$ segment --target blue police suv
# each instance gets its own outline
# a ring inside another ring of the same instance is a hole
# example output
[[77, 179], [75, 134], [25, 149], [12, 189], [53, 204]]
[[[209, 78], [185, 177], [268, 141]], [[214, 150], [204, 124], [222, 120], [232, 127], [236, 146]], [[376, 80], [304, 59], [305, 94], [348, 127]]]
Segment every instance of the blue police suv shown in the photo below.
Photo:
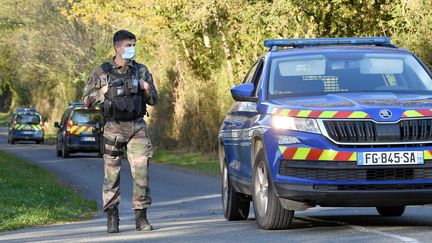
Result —
[[263, 43], [270, 50], [254, 63], [241, 84], [230, 90], [235, 102], [224, 120], [219, 133], [219, 153], [222, 176], [222, 198], [224, 213], [227, 220], [243, 220], [248, 217], [251, 200], [257, 223], [263, 229], [287, 229], [292, 221], [294, 212], [316, 206], [329, 207], [375, 207], [381, 216], [402, 216], [406, 205], [424, 205], [432, 202], [432, 74], [425, 64], [409, 51], [393, 45], [388, 37], [364, 38], [286, 39], [267, 40]]

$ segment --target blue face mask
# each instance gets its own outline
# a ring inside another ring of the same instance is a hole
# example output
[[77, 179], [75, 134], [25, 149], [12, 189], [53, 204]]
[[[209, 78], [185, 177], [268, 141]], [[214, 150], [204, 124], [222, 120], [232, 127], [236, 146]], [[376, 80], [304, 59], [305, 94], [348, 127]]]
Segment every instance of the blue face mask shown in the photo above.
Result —
[[126, 60], [129, 60], [133, 58], [135, 54], [135, 47], [132, 46], [130, 47], [125, 48], [125, 51], [123, 55], [122, 53], [122, 58]]

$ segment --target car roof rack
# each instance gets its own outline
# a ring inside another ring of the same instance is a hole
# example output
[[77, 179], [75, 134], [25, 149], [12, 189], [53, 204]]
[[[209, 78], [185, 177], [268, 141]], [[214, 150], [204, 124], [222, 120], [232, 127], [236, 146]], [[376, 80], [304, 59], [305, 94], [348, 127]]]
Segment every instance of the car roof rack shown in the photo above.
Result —
[[281, 47], [302, 48], [308, 46], [315, 46], [338, 45], [367, 45], [382, 46], [394, 48], [398, 47], [390, 43], [391, 41], [390, 37], [383, 36], [381, 37], [360, 37], [338, 38], [315, 38], [293, 39], [269, 39], [264, 41], [264, 46], [270, 48], [270, 51], [274, 51], [279, 50], [277, 49]]
[[86, 105], [82, 102], [68, 102], [68, 106], [83, 106]]

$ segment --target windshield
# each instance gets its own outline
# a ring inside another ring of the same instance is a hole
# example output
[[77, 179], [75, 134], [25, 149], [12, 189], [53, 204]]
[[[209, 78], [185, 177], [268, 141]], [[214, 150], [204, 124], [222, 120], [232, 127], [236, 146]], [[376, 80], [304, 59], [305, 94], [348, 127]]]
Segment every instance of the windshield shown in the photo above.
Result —
[[312, 55], [301, 55], [295, 56], [274, 58], [271, 63], [269, 86], [269, 98], [276, 98], [300, 95], [316, 95], [329, 93], [346, 92], [392, 91], [399, 92], [432, 91], [432, 82], [431, 78], [420, 63], [411, 54], [405, 54], [342, 52], [338, 53], [328, 53]]
[[100, 112], [97, 110], [75, 110], [73, 114], [72, 120], [73, 124], [77, 125], [81, 125], [94, 124], [98, 122], [100, 122], [102, 117]]
[[33, 114], [20, 114], [16, 116], [16, 123], [19, 124], [40, 124], [41, 120], [39, 115]]

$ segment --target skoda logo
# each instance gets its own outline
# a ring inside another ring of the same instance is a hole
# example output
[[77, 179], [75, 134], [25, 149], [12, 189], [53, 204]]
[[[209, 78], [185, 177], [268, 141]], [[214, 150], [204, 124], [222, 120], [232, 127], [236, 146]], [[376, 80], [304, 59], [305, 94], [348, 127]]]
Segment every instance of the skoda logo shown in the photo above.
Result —
[[381, 118], [385, 119], [389, 119], [392, 115], [391, 111], [387, 109], [383, 109], [379, 111], [379, 114]]

